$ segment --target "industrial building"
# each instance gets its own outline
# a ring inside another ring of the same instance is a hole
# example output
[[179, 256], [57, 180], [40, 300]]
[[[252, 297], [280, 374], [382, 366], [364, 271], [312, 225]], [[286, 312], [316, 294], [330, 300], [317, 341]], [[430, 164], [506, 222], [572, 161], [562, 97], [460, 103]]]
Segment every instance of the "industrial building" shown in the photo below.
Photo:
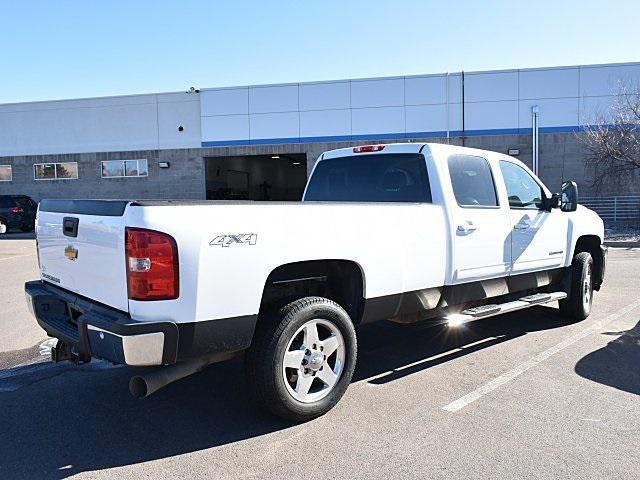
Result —
[[[640, 63], [617, 64], [456, 73], [205, 89], [195, 91], [0, 105], [0, 194], [27, 194], [37, 200], [48, 197], [294, 200], [300, 197], [308, 174], [321, 151], [370, 142], [444, 142], [510, 153], [532, 166], [535, 160], [540, 177], [554, 190], [566, 179], [576, 179], [583, 193], [591, 195], [580, 130], [611, 104], [620, 84], [640, 84]], [[597, 192], [602, 195], [640, 194], [640, 182], [622, 179], [614, 192]]]

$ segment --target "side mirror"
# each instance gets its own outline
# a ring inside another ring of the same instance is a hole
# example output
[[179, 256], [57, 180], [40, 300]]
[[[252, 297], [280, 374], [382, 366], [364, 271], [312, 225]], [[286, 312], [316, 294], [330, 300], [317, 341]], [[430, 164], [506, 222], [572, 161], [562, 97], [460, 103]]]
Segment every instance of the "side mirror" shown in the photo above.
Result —
[[552, 198], [545, 197], [543, 200], [543, 208], [548, 211], [550, 211], [554, 208], [559, 208], [561, 203], [561, 198], [560, 194], [556, 193], [553, 193], [551, 197]]
[[561, 210], [565, 212], [572, 212], [577, 209], [578, 197], [578, 188], [576, 183], [572, 181], [566, 181], [562, 183], [561, 196]]

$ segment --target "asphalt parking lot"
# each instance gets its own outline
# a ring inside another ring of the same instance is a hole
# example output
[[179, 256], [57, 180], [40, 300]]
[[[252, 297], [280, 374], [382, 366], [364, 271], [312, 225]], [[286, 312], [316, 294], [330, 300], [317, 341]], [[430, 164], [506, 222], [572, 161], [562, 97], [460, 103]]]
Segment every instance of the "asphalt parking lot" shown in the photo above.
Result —
[[0, 478], [257, 478], [585, 478], [640, 478], [640, 273], [640, 249], [616, 248], [610, 252], [606, 284], [596, 296], [592, 315], [581, 323], [565, 324], [553, 305], [476, 322], [455, 332], [432, 324], [401, 326], [385, 322], [359, 330], [359, 359], [353, 384], [337, 408], [322, 418], [299, 426], [280, 421], [256, 409], [247, 394], [240, 360], [212, 366], [204, 372], [171, 385], [148, 398], [136, 401], [128, 394], [127, 383], [133, 369], [95, 362], [79, 367], [47, 361], [46, 337], [29, 315], [24, 302], [23, 282], [38, 277], [34, 241], [27, 235], [9, 234], [0, 237]]

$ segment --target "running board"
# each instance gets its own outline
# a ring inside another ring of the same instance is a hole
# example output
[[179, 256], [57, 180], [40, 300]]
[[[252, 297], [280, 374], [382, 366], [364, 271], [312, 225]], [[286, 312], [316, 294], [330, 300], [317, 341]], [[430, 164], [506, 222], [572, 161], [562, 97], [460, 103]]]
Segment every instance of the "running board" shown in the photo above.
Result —
[[518, 300], [508, 302], [501, 304], [494, 304], [481, 306], [468, 309], [461, 312], [448, 315], [446, 318], [448, 326], [452, 327], [459, 326], [474, 321], [497, 315], [511, 312], [554, 301], [561, 300], [567, 297], [566, 292], [554, 292], [550, 293], [541, 293], [523, 297]]

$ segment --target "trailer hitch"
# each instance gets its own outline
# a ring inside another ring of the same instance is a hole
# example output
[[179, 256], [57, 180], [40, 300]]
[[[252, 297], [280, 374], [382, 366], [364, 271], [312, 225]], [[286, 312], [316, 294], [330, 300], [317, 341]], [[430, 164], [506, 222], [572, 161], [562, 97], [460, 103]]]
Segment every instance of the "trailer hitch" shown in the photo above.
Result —
[[73, 350], [73, 347], [59, 339], [56, 344], [56, 345], [51, 348], [51, 360], [57, 363], [63, 361], [71, 361], [76, 364], [81, 364], [90, 362], [91, 357], [78, 353]]

